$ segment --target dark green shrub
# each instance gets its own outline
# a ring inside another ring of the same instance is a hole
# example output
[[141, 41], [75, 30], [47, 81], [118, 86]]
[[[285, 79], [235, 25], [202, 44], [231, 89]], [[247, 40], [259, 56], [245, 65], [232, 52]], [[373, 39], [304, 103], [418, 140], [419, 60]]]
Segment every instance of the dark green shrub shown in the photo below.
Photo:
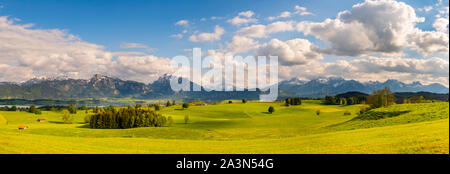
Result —
[[162, 116], [162, 115], [150, 110], [146, 109], [131, 107], [126, 108], [122, 108], [118, 110], [113, 109], [111, 110], [109, 109], [104, 112], [93, 115], [90, 118], [89, 124], [91, 128], [108, 129], [122, 129], [142, 127], [160, 127], [165, 126], [167, 121], [166, 117]]
[[87, 123], [91, 122], [90, 121], [90, 117], [92, 117], [90, 115], [86, 115], [84, 118], [84, 122]]
[[275, 110], [273, 106], [270, 106], [268, 110], [268, 111], [271, 115], [274, 111], [275, 113]]
[[71, 104], [68, 106], [68, 110], [70, 114], [76, 114], [77, 112], [77, 111], [73, 104]]
[[174, 123], [174, 121], [172, 117], [173, 116], [168, 116], [167, 123], [167, 124], [170, 128]]
[[42, 113], [40, 110], [36, 110], [34, 113], [37, 115], [41, 115]]
[[186, 125], [189, 121], [189, 115], [185, 115], [184, 120]]
[[160, 105], [156, 104], [154, 105], [155, 111], [159, 111], [160, 109]]

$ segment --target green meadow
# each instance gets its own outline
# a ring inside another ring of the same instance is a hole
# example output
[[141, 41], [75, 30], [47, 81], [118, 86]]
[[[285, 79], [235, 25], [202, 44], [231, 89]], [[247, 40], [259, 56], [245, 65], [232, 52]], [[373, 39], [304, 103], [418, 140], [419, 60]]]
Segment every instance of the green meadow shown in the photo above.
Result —
[[[270, 154], [274, 153], [305, 154], [325, 154], [370, 153], [395, 154], [426, 153], [449, 154], [449, 102], [443, 102], [412, 104], [399, 104], [371, 110], [363, 114], [358, 114], [363, 105], [324, 105], [317, 101], [303, 101], [302, 105], [289, 107], [277, 102], [271, 103], [249, 102], [245, 104], [235, 100], [231, 105], [225, 102], [207, 106], [190, 106], [187, 110], [182, 110], [180, 105], [168, 107], [162, 107], [158, 112], [167, 117], [171, 116], [174, 120], [174, 125], [163, 127], [153, 127], [126, 129], [91, 129], [84, 121], [84, 116], [93, 114], [91, 109], [87, 114], [80, 110], [74, 116], [73, 124], [64, 124], [61, 112], [42, 111], [42, 115], [37, 115], [26, 112], [0, 111], [0, 154], [41, 153], [73, 154], [86, 153], [123, 153], [128, 154], [143, 153], [147, 154], [186, 153], [227, 153], [248, 154], [255, 153]], [[273, 106], [276, 111], [271, 114], [267, 112], [268, 106]], [[25, 130], [19, 130], [18, 125], [24, 125], [30, 127]], [[45, 118], [47, 122], [37, 122], [37, 118]], [[185, 116], [189, 116], [189, 121], [185, 125]]]

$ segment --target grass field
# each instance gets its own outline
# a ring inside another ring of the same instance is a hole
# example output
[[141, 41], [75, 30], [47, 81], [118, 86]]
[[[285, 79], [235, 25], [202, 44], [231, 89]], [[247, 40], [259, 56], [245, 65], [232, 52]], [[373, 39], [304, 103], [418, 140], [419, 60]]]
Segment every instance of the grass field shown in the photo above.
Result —
[[[361, 105], [343, 106], [323, 105], [316, 101], [304, 101], [301, 106], [286, 107], [279, 103], [266, 103], [252, 102], [243, 104], [235, 100], [233, 104], [221, 103], [216, 105], [202, 106], [192, 106], [186, 110], [180, 110], [181, 106], [163, 107], [159, 112], [165, 116], [172, 116], [176, 123], [171, 127], [123, 129], [90, 129], [83, 122], [85, 115], [84, 111], [80, 111], [75, 116], [74, 124], [62, 124], [61, 113], [44, 111], [41, 116], [23, 112], [0, 111], [0, 153], [133, 153], [292, 153], [444, 153], [449, 154], [449, 102], [434, 103], [394, 105], [387, 108], [375, 109], [358, 116]], [[27, 125], [29, 129], [21, 131], [17, 129], [17, 125]], [[272, 114], [267, 113], [268, 106], [274, 106], [276, 111]], [[189, 123], [185, 125], [184, 120], [185, 115], [189, 115]], [[37, 122], [37, 118], [46, 118], [48, 122]], [[316, 110], [320, 110], [320, 115], [316, 115]], [[345, 111], [352, 114], [344, 115]]]

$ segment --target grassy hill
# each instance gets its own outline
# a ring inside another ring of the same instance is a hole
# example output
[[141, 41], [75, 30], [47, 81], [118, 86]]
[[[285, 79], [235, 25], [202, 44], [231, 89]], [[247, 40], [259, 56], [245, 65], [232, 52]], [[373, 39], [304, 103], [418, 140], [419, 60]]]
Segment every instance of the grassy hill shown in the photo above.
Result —
[[[42, 115], [36, 115], [24, 112], [0, 112], [8, 124], [0, 124], [0, 153], [444, 153], [449, 154], [449, 103], [433, 103], [397, 105], [386, 108], [376, 109], [359, 116], [357, 114], [362, 105], [342, 106], [321, 105], [318, 101], [304, 101], [303, 105], [287, 107], [280, 103], [267, 103], [251, 102], [244, 104], [234, 100], [233, 104], [220, 103], [216, 105], [202, 106], [192, 106], [186, 110], [180, 110], [181, 106], [163, 107], [160, 113], [174, 118], [175, 124], [170, 127], [155, 128], [115, 129], [90, 129], [83, 122], [85, 112], [79, 112], [75, 116], [75, 124], [61, 124], [61, 113], [44, 111]], [[21, 124], [29, 126], [27, 130], [19, 131], [16, 127]], [[272, 114], [267, 113], [268, 106], [274, 106], [276, 111]], [[49, 121], [41, 123], [35, 121], [39, 118], [45, 118]], [[184, 118], [187, 114], [190, 118], [188, 124], [184, 124]], [[316, 115], [317, 110], [321, 110], [320, 115]], [[343, 115], [349, 111], [352, 115]]]

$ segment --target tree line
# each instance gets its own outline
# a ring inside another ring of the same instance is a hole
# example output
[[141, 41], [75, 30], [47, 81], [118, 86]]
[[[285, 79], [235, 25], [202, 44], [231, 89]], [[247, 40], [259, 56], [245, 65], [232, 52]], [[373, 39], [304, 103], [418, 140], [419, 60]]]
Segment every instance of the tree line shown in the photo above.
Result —
[[300, 97], [294, 97], [290, 98], [286, 98], [285, 100], [285, 104], [286, 106], [293, 105], [301, 105], [302, 103], [302, 101]]
[[161, 127], [166, 125], [167, 119], [163, 116], [151, 110], [145, 109], [138, 107], [130, 107], [126, 108], [122, 108], [118, 110], [114, 108], [110, 109], [106, 109], [105, 112], [101, 112], [91, 116], [89, 121], [89, 125], [91, 128], [104, 129], [122, 129], [142, 127]]

